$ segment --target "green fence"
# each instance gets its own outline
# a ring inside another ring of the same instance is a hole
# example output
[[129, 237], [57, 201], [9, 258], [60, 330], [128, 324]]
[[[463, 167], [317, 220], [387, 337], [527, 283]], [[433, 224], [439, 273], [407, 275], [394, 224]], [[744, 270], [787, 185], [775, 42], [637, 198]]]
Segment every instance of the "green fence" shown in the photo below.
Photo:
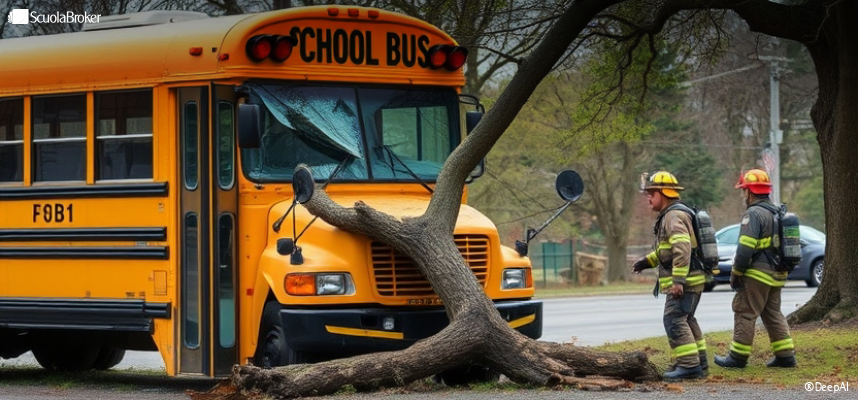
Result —
[[[580, 252], [602, 256], [607, 256], [606, 246], [598, 243], [589, 242], [581, 239], [574, 239], [561, 242], [542, 242], [537, 245], [531, 243], [529, 256], [533, 266], [533, 279], [536, 287], [544, 287], [560, 284], [578, 283], [577, 269], [575, 263], [575, 253]], [[628, 246], [627, 251], [627, 261], [633, 261], [650, 250], [650, 246]]]

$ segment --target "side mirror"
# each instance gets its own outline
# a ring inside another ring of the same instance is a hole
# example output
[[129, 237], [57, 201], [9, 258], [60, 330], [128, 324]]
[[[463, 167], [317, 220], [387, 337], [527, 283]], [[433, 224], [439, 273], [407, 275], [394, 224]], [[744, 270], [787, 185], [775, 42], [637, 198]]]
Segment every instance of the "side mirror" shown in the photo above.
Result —
[[552, 216], [544, 223], [540, 227], [535, 229], [531, 228], [527, 229], [524, 242], [517, 240], [515, 244], [516, 251], [523, 257], [527, 255], [529, 242], [554, 220], [574, 202], [580, 199], [584, 190], [583, 180], [577, 172], [573, 170], [566, 170], [557, 175], [555, 185], [558, 195], [567, 202]]
[[262, 131], [261, 124], [262, 119], [260, 106], [255, 104], [238, 104], [238, 142], [239, 148], [245, 149], [260, 148]]
[[285, 255], [293, 253], [294, 249], [294, 242], [292, 238], [281, 238], [277, 240], [277, 252], [281, 255]]
[[566, 170], [557, 175], [555, 184], [558, 195], [564, 200], [568, 202], [575, 202], [582, 196], [584, 189], [584, 185], [583, 180], [577, 172], [573, 170]]
[[309, 201], [314, 193], [315, 185], [312, 175], [308, 167], [304, 165], [299, 165], [295, 171], [292, 180], [292, 184], [296, 202], [300, 204], [303, 204]]
[[479, 111], [466, 111], [466, 131], [469, 135], [480, 122], [483, 116], [483, 113]]

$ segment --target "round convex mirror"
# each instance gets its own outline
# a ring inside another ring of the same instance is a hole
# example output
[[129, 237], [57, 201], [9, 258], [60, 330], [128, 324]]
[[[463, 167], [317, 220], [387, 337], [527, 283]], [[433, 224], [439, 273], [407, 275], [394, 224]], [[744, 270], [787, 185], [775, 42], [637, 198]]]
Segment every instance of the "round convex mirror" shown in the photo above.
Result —
[[315, 184], [311, 173], [308, 167], [302, 165], [297, 167], [293, 176], [292, 185], [297, 203], [303, 204], [310, 200], [313, 194]]
[[578, 200], [582, 195], [584, 191], [584, 184], [580, 175], [575, 170], [566, 170], [557, 175], [556, 182], [556, 189], [559, 196], [568, 202], [573, 202]]

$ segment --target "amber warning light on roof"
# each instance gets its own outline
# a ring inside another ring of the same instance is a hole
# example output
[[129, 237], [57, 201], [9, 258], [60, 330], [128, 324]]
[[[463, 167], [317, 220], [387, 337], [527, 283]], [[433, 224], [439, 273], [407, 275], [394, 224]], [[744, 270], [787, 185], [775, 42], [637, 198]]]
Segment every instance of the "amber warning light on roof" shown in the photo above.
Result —
[[[280, 63], [284, 62], [297, 53], [295, 57], [306, 63], [327, 64], [352, 64], [373, 66], [383, 64], [389, 66], [419, 67], [430, 69], [446, 69], [452, 71], [462, 68], [467, 60], [468, 52], [466, 48], [444, 44], [432, 45], [428, 36], [394, 32], [379, 32], [356, 30], [309, 28], [292, 27], [289, 36], [265, 34], [252, 36], [247, 42], [245, 50], [248, 57], [255, 62], [261, 63], [269, 60]], [[373, 41], [373, 33], [383, 35], [383, 41]]]

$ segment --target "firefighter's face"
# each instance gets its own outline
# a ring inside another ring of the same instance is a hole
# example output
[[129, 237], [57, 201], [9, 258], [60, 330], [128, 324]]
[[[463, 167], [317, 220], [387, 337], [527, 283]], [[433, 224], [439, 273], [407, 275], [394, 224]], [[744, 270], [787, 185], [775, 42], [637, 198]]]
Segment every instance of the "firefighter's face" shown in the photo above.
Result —
[[666, 204], [666, 198], [660, 191], [654, 190], [648, 190], [646, 194], [649, 205], [652, 211], [659, 212], [663, 209]]

